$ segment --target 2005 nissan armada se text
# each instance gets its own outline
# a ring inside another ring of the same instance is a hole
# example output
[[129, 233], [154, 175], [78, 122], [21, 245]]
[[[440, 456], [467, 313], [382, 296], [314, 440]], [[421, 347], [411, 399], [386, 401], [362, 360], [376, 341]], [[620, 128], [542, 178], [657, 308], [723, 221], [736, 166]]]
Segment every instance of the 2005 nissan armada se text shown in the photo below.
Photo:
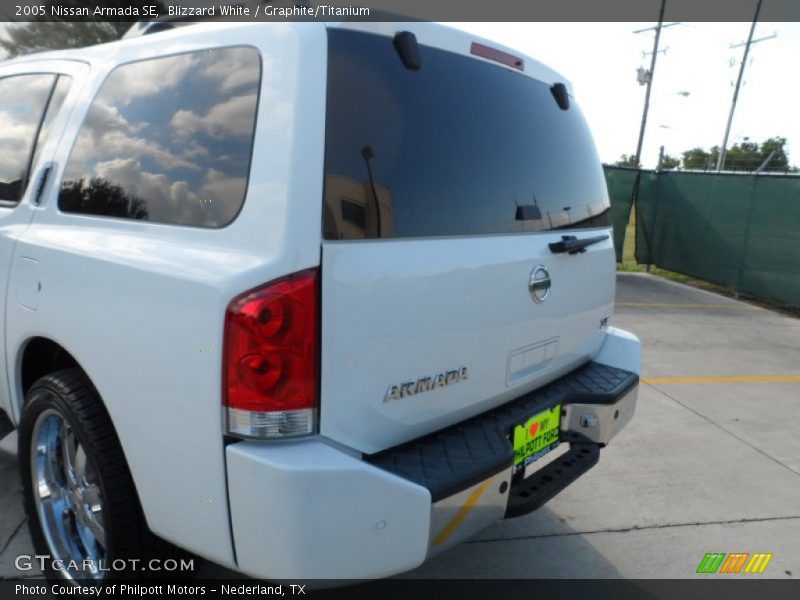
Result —
[[564, 78], [534, 60], [457, 30], [426, 23], [206, 23], [164, 28], [149, 35], [145, 24], [126, 40], [83, 50], [37, 54], [0, 63], [0, 308], [3, 359], [0, 406], [17, 431], [27, 519], [37, 553], [77, 565], [77, 569], [47, 568], [50, 577], [103, 578], [121, 574], [106, 565], [187, 551], [254, 577], [278, 579], [377, 578], [408, 570], [498, 521], [531, 513], [594, 465], [602, 447], [629, 422], [635, 408], [641, 349], [636, 336], [609, 326], [616, 282], [608, 193], [589, 130]]

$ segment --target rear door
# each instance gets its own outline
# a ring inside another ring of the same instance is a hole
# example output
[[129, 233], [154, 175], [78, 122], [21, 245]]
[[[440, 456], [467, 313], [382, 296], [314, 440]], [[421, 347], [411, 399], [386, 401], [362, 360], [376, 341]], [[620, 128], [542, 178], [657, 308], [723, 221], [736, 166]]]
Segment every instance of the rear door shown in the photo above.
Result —
[[[390, 37], [337, 29], [329, 31], [329, 52], [322, 265], [322, 341], [321, 432], [367, 454], [402, 443], [489, 409], [544, 384], [584, 362], [600, 347], [613, 300], [615, 259], [610, 234], [610, 211], [602, 169], [586, 124], [572, 97], [567, 108], [560, 107], [551, 83], [537, 80], [526, 71], [470, 55], [470, 39], [464, 38], [461, 52], [436, 48], [434, 34], [419, 33], [421, 69], [406, 69]], [[580, 254], [554, 253], [549, 246], [567, 236], [603, 238]]]

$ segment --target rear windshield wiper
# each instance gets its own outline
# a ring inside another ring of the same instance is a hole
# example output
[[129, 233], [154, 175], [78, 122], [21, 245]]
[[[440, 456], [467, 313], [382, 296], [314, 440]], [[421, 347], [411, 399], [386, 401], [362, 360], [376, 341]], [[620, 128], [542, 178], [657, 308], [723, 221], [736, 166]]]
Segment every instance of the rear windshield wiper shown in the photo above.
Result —
[[549, 244], [550, 251], [557, 254], [567, 252], [570, 254], [576, 254], [585, 252], [587, 247], [591, 245], [608, 239], [609, 235], [602, 235], [589, 238], [579, 239], [576, 236], [564, 235], [562, 241]]

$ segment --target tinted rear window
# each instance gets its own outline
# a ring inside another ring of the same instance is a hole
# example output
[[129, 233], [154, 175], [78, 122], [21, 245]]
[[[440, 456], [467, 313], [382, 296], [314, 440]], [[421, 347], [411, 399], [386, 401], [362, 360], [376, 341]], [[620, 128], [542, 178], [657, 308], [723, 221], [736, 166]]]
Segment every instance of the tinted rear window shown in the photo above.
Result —
[[422, 68], [417, 71], [406, 70], [396, 52], [391, 38], [343, 30], [329, 30], [329, 63], [326, 138], [324, 237], [328, 239], [415, 237], [531, 232], [563, 228], [610, 226], [610, 212], [602, 168], [584, 118], [574, 100], [566, 112], [560, 109], [547, 85], [498, 65], [421, 45]]
[[221, 227], [234, 220], [243, 204], [249, 175], [261, 69], [259, 52], [253, 48], [237, 47], [206, 50], [120, 65], [106, 79], [93, 102], [71, 153], [60, 192], [59, 205], [61, 211], [192, 226]]

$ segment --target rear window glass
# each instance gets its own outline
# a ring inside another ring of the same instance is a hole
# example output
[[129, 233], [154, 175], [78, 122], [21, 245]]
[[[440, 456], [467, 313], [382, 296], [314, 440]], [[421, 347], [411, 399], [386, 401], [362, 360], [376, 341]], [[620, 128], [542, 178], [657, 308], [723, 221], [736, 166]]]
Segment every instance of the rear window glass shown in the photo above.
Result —
[[416, 237], [531, 232], [556, 229], [610, 226], [609, 204], [601, 164], [581, 111], [571, 98], [570, 109], [561, 111], [547, 85], [498, 65], [421, 45], [422, 68], [416, 72], [405, 68], [395, 50], [391, 38], [358, 32], [330, 29], [325, 168], [324, 238], [329, 239]]
[[62, 211], [165, 223], [206, 227], [223, 227], [235, 218], [244, 202], [250, 166], [261, 70], [259, 53], [253, 48], [236, 47], [201, 51], [127, 64], [116, 68], [106, 79], [91, 106], [71, 153], [60, 191], [59, 206]]
[[28, 74], [8, 77], [0, 79], [0, 203], [18, 203], [23, 196], [32, 164], [35, 144], [42, 120], [50, 99], [57, 76], [50, 74]]

